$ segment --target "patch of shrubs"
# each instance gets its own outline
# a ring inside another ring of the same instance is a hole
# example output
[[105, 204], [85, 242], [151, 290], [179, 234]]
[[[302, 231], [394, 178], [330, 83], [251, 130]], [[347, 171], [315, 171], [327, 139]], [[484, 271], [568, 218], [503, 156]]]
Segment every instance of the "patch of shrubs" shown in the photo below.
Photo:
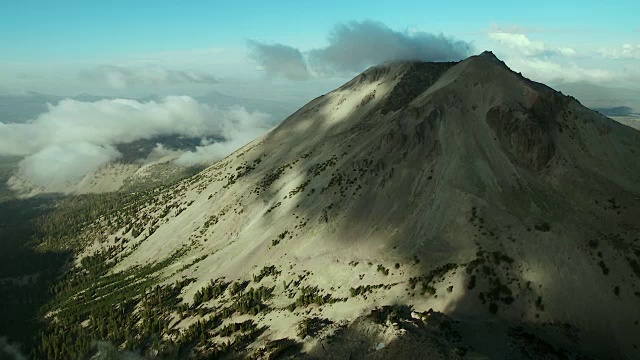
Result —
[[281, 271], [277, 270], [274, 264], [270, 266], [265, 266], [258, 275], [254, 275], [253, 278], [254, 282], [258, 283], [265, 277], [270, 276], [277, 277], [280, 273], [281, 275]]
[[230, 295], [234, 296], [235, 295], [243, 291], [248, 286], [249, 282], [250, 281], [244, 281], [242, 282], [235, 282], [230, 285], [229, 290]]
[[227, 325], [220, 330], [219, 333], [220, 336], [225, 336], [227, 337], [237, 332], [246, 332], [257, 329], [257, 327], [253, 320], [247, 320], [240, 323], [232, 323]]
[[273, 297], [273, 293], [275, 286], [270, 288], [262, 286], [259, 288], [251, 288], [246, 292], [239, 296], [232, 305], [232, 309], [241, 314], [249, 314], [256, 315], [259, 313], [268, 309], [268, 306], [262, 301], [267, 301]]
[[411, 315], [412, 307], [405, 305], [389, 305], [376, 308], [372, 310], [368, 317], [372, 319], [376, 323], [380, 324], [384, 324], [387, 322], [394, 323], [398, 323], [402, 319], [410, 319]]
[[248, 358], [249, 360], [268, 359], [278, 359], [282, 358], [286, 356], [295, 356], [299, 354], [301, 349], [301, 345], [295, 341], [291, 339], [286, 338], [284, 339], [279, 339], [268, 342], [267, 344], [259, 348], [252, 354]]
[[297, 328], [297, 334], [299, 338], [303, 339], [309, 336], [313, 337], [319, 333], [322, 329], [331, 324], [331, 321], [327, 319], [322, 319], [318, 317], [311, 318], [305, 318], [298, 323]]
[[351, 297], [355, 297], [359, 295], [365, 295], [373, 290], [379, 289], [381, 288], [390, 289], [392, 285], [376, 284], [378, 285], [371, 285], [359, 286], [356, 288], [350, 288], [350, 293]]
[[383, 275], [387, 276], [389, 274], [389, 270], [382, 265], [380, 263], [377, 268], [377, 271], [382, 273]]
[[551, 227], [549, 223], [547, 222], [542, 222], [537, 224], [533, 227], [537, 230], [542, 232], [546, 232], [550, 231]]
[[211, 280], [209, 284], [196, 292], [195, 296], [194, 294], [193, 306], [196, 307], [200, 304], [219, 297], [225, 292], [230, 283], [220, 279]]
[[435, 294], [435, 289], [431, 284], [433, 281], [441, 278], [449, 272], [456, 269], [458, 265], [454, 263], [448, 263], [432, 270], [426, 275], [421, 276], [417, 277], [413, 277], [409, 279], [409, 285], [411, 289], [415, 289], [416, 286], [419, 282], [422, 286], [422, 294], [428, 292], [431, 294]]
[[297, 299], [291, 304], [287, 308], [292, 311], [299, 307], [306, 307], [312, 304], [315, 304], [321, 306], [329, 303], [333, 303], [341, 301], [344, 301], [344, 299], [338, 298], [332, 298], [331, 294], [323, 295], [317, 286], [313, 287], [309, 286], [305, 286], [301, 288], [301, 292]]
[[605, 261], [600, 260], [598, 263], [598, 264], [602, 270], [602, 271], [604, 275], [608, 275], [609, 271], [609, 269], [604, 262]]

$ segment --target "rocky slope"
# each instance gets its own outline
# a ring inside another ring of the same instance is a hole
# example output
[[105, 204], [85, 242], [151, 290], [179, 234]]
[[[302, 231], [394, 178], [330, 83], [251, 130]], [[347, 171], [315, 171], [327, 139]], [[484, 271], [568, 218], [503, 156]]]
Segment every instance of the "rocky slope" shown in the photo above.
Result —
[[[92, 242], [84, 254], [105, 248], [117, 274], [162, 263], [150, 271], [164, 284], [176, 284], [183, 306], [170, 310], [165, 339], [174, 338], [199, 322], [222, 319], [186, 348], [180, 346], [180, 355], [212, 354], [224, 344], [248, 339], [223, 330], [225, 325], [251, 320], [260, 331], [227, 356], [265, 356], [281, 347], [310, 358], [405, 358], [409, 352], [423, 358], [638, 358], [640, 341], [640, 133], [583, 107], [579, 102], [511, 71], [489, 52], [455, 63], [396, 62], [373, 67], [336, 90], [311, 101], [271, 131], [206, 170], [174, 186], [145, 194], [145, 198], [87, 228]], [[242, 308], [243, 296], [266, 289], [270, 292]], [[297, 335], [299, 326], [310, 331]]]

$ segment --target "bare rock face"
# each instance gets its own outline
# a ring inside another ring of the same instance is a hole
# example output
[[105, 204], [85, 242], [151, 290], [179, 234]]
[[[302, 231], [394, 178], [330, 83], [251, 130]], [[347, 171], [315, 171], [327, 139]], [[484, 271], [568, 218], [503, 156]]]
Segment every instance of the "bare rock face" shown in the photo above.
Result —
[[544, 168], [555, 154], [555, 148], [549, 131], [537, 120], [533, 114], [526, 109], [510, 107], [504, 104], [492, 108], [487, 112], [486, 119], [487, 123], [494, 131], [503, 149], [509, 153], [517, 162], [534, 170], [539, 170]]
[[416, 62], [408, 69], [389, 95], [380, 110], [381, 114], [385, 115], [390, 112], [399, 110], [406, 106], [409, 102], [421, 94], [437, 81], [444, 73], [456, 64], [455, 62], [431, 63]]

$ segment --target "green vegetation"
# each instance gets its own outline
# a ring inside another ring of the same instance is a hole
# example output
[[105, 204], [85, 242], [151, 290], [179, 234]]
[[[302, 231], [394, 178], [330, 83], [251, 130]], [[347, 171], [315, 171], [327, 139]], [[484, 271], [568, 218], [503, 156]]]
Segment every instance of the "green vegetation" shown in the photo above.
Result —
[[428, 274], [421, 276], [417, 277], [413, 277], [409, 279], [409, 285], [411, 289], [415, 289], [416, 285], [420, 283], [422, 287], [422, 294], [428, 293], [431, 295], [435, 294], [436, 290], [432, 285], [432, 282], [437, 281], [444, 277], [447, 273], [456, 269], [458, 265], [454, 263], [448, 263], [432, 270]]
[[363, 295], [366, 299], [366, 294], [373, 291], [374, 290], [383, 288], [385, 289], [389, 289], [394, 285], [390, 284], [378, 284], [376, 285], [371, 285], [359, 286], [356, 288], [350, 288], [350, 295], [351, 297], [355, 297], [361, 295]]
[[411, 307], [404, 305], [389, 305], [376, 308], [372, 310], [368, 317], [372, 319], [376, 323], [380, 324], [384, 324], [388, 322], [393, 324], [398, 322], [402, 319], [411, 319]]
[[606, 265], [603, 260], [600, 260], [598, 263], [598, 265], [601, 269], [603, 274], [606, 275], [608, 275], [609, 271], [610, 271], [608, 267]]
[[269, 342], [265, 345], [259, 348], [252, 354], [248, 358], [249, 360], [268, 359], [277, 359], [281, 358], [285, 356], [292, 356], [296, 357], [300, 353], [301, 345], [291, 339], [277, 339]]
[[193, 303], [194, 308], [200, 304], [217, 298], [224, 294], [227, 288], [230, 284], [230, 282], [226, 282], [220, 279], [211, 280], [209, 284], [196, 292], [194, 296]]
[[285, 230], [285, 231], [278, 235], [276, 239], [272, 239], [271, 245], [272, 247], [277, 245], [283, 240], [284, 240], [287, 235], [289, 235], [290, 239], [292, 236], [293, 235], [288, 232], [290, 231]]
[[323, 295], [317, 286], [313, 287], [305, 286], [300, 289], [301, 292], [297, 299], [287, 307], [290, 311], [294, 311], [297, 308], [301, 307], [303, 308], [313, 304], [320, 306], [327, 304], [334, 303], [341, 301], [346, 301], [346, 299], [336, 298], [332, 298], [331, 294]]
[[377, 271], [382, 273], [382, 274], [386, 276], [389, 275], [389, 270], [382, 265], [380, 263], [377, 268]]
[[219, 331], [219, 335], [222, 336], [228, 337], [237, 332], [248, 332], [257, 329], [257, 325], [251, 320], [247, 320], [240, 323], [233, 323], [229, 324], [224, 327]]
[[240, 314], [250, 314], [255, 315], [268, 309], [269, 307], [263, 302], [272, 298], [275, 287], [276, 286], [269, 288], [262, 286], [258, 288], [251, 288], [246, 292], [239, 295], [231, 306], [234, 311]]
[[231, 296], [235, 295], [241, 292], [246, 288], [249, 283], [249, 281], [246, 281], [242, 282], [233, 282], [229, 288], [229, 292]]
[[315, 336], [324, 328], [332, 322], [327, 319], [322, 319], [318, 317], [311, 318], [305, 318], [298, 323], [297, 328], [297, 336], [302, 339], [306, 338], [308, 336]]
[[272, 266], [267, 266], [263, 267], [263, 268], [258, 275], [254, 275], [253, 277], [253, 281], [257, 283], [259, 283], [263, 278], [268, 276], [272, 276], [276, 279], [279, 274], [281, 274], [281, 271], [277, 270], [275, 266], [271, 265]]
[[547, 222], [542, 222], [538, 223], [533, 227], [537, 230], [542, 232], [546, 232], [550, 231], [551, 227], [549, 223]]

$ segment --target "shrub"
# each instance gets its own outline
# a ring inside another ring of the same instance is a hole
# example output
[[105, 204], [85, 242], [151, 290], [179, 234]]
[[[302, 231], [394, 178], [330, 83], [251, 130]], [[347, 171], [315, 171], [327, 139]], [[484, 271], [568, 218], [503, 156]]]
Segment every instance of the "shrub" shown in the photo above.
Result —
[[378, 264], [377, 271], [382, 273], [383, 275], [387, 276], [389, 274], [389, 270], [384, 267], [384, 266], [380, 264], [379, 266]]
[[547, 222], [542, 222], [537, 224], [533, 227], [537, 230], [542, 232], [546, 232], [550, 231], [551, 227], [549, 223]]

